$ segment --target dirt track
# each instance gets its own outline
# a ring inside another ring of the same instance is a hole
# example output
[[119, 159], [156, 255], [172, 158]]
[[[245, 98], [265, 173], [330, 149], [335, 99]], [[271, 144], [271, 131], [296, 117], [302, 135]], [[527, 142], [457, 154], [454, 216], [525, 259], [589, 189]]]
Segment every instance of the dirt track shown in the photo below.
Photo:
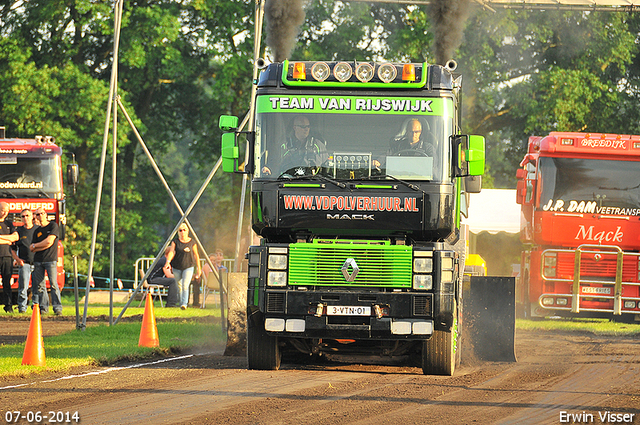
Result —
[[570, 414], [586, 414], [584, 423], [603, 423], [598, 415], [613, 412], [619, 420], [632, 419], [631, 423], [640, 424], [640, 340], [629, 338], [607, 338], [584, 334], [557, 334], [519, 331], [517, 335], [518, 364], [488, 363], [462, 365], [453, 377], [422, 376], [417, 368], [342, 364], [303, 366], [284, 365], [283, 371], [246, 371], [244, 357], [222, 357], [223, 347], [211, 347], [211, 352], [139, 367], [114, 369], [95, 368], [90, 371], [104, 373], [80, 376], [84, 371], [76, 371], [77, 377], [56, 380], [60, 376], [51, 376], [0, 382], [0, 404], [6, 410], [79, 412], [82, 424], [176, 423], [271, 424], [473, 424], [502, 423], [558, 424]]

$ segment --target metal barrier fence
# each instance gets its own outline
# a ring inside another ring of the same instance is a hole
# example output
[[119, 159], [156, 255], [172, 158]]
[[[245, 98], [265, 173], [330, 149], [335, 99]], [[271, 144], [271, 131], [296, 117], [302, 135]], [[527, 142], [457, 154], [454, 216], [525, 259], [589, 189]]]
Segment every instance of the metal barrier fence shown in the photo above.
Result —
[[[140, 281], [144, 276], [148, 268], [152, 265], [155, 258], [153, 257], [141, 257], [136, 260], [134, 266], [135, 270], [134, 277], [134, 288], [137, 287]], [[223, 259], [223, 266], [227, 267], [228, 271], [232, 271], [235, 263], [235, 259]], [[200, 259], [201, 267], [204, 271], [204, 269], [206, 262], [204, 259]]]

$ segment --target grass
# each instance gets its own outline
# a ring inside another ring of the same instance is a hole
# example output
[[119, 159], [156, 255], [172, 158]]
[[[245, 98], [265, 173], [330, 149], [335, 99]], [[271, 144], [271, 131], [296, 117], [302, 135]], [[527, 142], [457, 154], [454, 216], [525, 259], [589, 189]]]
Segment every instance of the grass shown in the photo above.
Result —
[[[154, 313], [156, 320], [160, 346], [155, 348], [138, 347], [144, 306], [138, 307], [138, 301], [128, 308], [120, 321], [114, 326], [108, 325], [109, 305], [89, 305], [87, 327], [82, 331], [74, 330], [64, 334], [44, 338], [46, 366], [25, 366], [21, 365], [25, 343], [0, 345], [0, 378], [24, 377], [43, 372], [64, 372], [78, 366], [108, 365], [123, 360], [137, 360], [169, 355], [175, 353], [200, 347], [210, 347], [214, 344], [224, 344], [227, 336], [222, 331], [219, 320], [220, 308], [212, 303], [206, 309], [192, 308], [185, 310], [174, 308], [161, 308], [159, 302], [154, 302]], [[63, 316], [75, 317], [75, 301], [70, 296], [63, 296]], [[114, 305], [113, 314], [114, 322], [120, 313], [124, 304]], [[84, 305], [80, 304], [80, 321], [82, 318]], [[30, 317], [30, 312], [19, 315]]]
[[524, 330], [539, 330], [553, 332], [585, 332], [597, 335], [610, 336], [640, 336], [640, 324], [635, 323], [631, 324], [611, 321], [609, 319], [589, 318], [553, 318], [542, 320], [532, 320], [516, 319], [516, 328]]

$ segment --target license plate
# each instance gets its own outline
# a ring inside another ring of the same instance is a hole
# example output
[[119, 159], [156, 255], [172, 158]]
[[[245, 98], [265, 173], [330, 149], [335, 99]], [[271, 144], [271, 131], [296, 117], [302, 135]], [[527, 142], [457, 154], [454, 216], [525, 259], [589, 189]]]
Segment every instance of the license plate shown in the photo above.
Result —
[[371, 306], [327, 306], [327, 315], [348, 316], [371, 316]]
[[585, 294], [599, 294], [610, 295], [611, 293], [611, 288], [605, 287], [581, 287], [582, 293]]

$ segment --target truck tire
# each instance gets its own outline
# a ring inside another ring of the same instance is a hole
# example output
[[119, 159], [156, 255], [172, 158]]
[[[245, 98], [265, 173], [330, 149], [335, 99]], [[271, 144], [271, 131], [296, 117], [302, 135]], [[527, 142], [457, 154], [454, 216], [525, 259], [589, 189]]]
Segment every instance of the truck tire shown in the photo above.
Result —
[[452, 328], [450, 331], [435, 330], [431, 338], [423, 342], [422, 357], [422, 366], [423, 374], [428, 375], [445, 375], [452, 376], [459, 361], [460, 357], [458, 354], [459, 349], [457, 308], [454, 308], [454, 320]]
[[278, 343], [278, 338], [270, 335], [264, 330], [264, 319], [260, 319], [248, 326], [247, 333], [247, 352], [248, 368], [256, 370], [279, 370], [281, 362], [281, 354]]

